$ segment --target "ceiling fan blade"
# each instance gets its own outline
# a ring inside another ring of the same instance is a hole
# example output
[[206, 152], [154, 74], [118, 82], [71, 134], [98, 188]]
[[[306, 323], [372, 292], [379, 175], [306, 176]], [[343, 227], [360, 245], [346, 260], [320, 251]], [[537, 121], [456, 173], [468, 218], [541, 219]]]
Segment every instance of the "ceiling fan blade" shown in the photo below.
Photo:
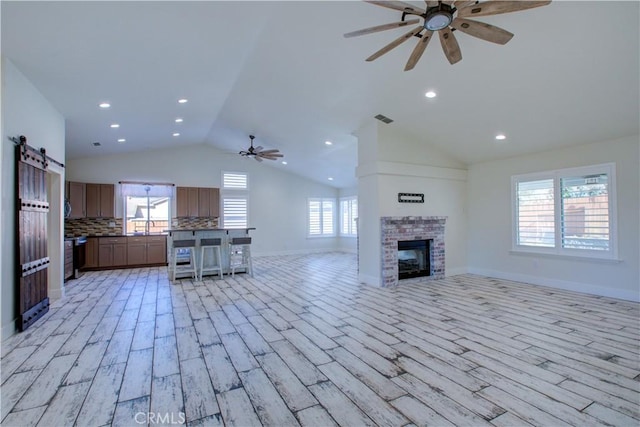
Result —
[[391, 50], [420, 32], [425, 28], [421, 26], [419, 26], [401, 36], [367, 58], [366, 61], [372, 61], [385, 54]]
[[254, 148], [254, 152], [261, 152], [259, 151], [263, 150], [263, 147], [262, 146], [258, 146]]
[[458, 0], [459, 1], [454, 1], [454, 7], [459, 10], [473, 4], [477, 3], [477, 0], [466, 1]]
[[447, 27], [439, 31], [439, 36], [444, 53], [447, 58], [452, 65], [460, 61], [462, 58], [461, 52], [457, 41], [455, 37], [450, 28]]
[[261, 154], [266, 154], [270, 155], [269, 154], [277, 153], [280, 151], [277, 149], [271, 149], [267, 150], [261, 151]]
[[283, 154], [279, 153], [260, 153], [259, 155], [262, 157], [283, 157]]
[[513, 36], [513, 34], [500, 28], [486, 23], [462, 18], [455, 18], [451, 24], [451, 27], [470, 35], [487, 41], [503, 45], [507, 43]]
[[424, 52], [432, 37], [433, 31], [427, 30], [423, 35], [422, 33], [422, 38], [418, 42], [413, 51], [405, 67], [404, 71], [408, 71], [414, 68]]
[[518, 11], [535, 8], [547, 5], [552, 2], [549, 0], [547, 1], [490, 1], [468, 6], [459, 10], [457, 16], [460, 17], [486, 16], [506, 13]]
[[365, 2], [384, 7], [404, 12], [420, 15], [425, 13], [425, 10], [419, 8], [413, 5], [400, 1], [376, 1], [364, 0]]
[[419, 23], [419, 19], [411, 19], [411, 20], [395, 22], [367, 28], [359, 30], [344, 34], [345, 39], [346, 38], [364, 35], [386, 30], [402, 27], [411, 24]]
[[262, 162], [262, 158], [261, 157], [256, 155], [255, 157], [254, 155], [255, 160], [259, 162]]

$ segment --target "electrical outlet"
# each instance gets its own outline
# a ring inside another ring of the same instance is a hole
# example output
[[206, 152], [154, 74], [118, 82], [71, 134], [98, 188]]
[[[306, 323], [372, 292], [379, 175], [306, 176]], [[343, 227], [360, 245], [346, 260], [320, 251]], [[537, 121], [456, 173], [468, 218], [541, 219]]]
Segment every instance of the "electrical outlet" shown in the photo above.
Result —
[[112, 221], [108, 223], [108, 227], [111, 228], [115, 228], [116, 226], [115, 222]]

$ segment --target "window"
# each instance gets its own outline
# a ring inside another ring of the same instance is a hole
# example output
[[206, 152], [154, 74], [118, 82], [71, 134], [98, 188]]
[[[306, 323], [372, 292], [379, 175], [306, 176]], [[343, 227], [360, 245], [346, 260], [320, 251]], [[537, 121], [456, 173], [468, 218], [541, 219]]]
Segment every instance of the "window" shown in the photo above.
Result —
[[335, 199], [312, 198], [308, 200], [308, 237], [320, 237], [335, 236], [334, 222], [335, 216]]
[[222, 192], [221, 196], [222, 202], [222, 226], [225, 228], [248, 228], [248, 177], [247, 173], [241, 172], [222, 172]]
[[171, 185], [160, 185], [128, 183], [121, 183], [121, 191], [124, 201], [124, 209], [125, 213], [124, 230], [125, 233], [147, 233], [162, 232], [169, 229], [171, 207], [170, 203], [174, 192], [174, 187]]
[[514, 250], [519, 250], [604, 258], [615, 258], [617, 254], [615, 242], [615, 167], [612, 163], [595, 166], [560, 170], [535, 174], [512, 176], [512, 183], [514, 199]]
[[357, 236], [357, 226], [358, 208], [357, 197], [350, 197], [340, 199], [340, 234], [346, 236]]

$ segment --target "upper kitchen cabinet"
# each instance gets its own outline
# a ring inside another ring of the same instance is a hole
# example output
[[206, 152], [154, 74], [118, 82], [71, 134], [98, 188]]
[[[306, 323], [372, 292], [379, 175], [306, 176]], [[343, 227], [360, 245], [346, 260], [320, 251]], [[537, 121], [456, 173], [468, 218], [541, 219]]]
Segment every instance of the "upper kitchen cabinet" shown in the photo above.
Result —
[[198, 193], [197, 188], [191, 187], [176, 187], [176, 217], [198, 217]]
[[198, 216], [203, 217], [219, 217], [219, 188], [198, 188], [199, 200], [198, 212]]
[[115, 208], [114, 204], [115, 194], [115, 184], [94, 184], [86, 183], [86, 217], [91, 218], [111, 218], [115, 217]]
[[176, 217], [219, 217], [219, 188], [184, 187], [176, 187]]
[[86, 217], [85, 203], [86, 191], [86, 187], [85, 183], [66, 181], [66, 197], [69, 202], [70, 208], [70, 213], [66, 218], [82, 218]]

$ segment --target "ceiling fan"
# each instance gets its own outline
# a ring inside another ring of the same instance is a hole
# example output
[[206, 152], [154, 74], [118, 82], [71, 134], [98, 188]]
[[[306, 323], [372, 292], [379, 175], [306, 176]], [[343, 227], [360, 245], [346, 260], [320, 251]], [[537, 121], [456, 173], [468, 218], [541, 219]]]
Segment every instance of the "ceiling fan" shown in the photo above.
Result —
[[254, 138], [255, 140], [255, 135], [249, 135], [251, 142], [250, 147], [245, 151], [240, 151], [239, 154], [245, 157], [252, 157], [256, 160], [260, 162], [264, 159], [273, 160], [283, 157], [283, 156], [278, 149], [274, 149], [264, 150], [262, 146], [258, 146], [254, 148], [253, 143]]
[[[478, 16], [488, 16], [524, 10], [547, 5], [552, 1], [508, 1], [490, 0], [482, 2], [474, 1], [437, 1], [425, 0], [426, 9], [419, 8], [411, 4], [400, 1], [373, 1], [365, 0], [365, 2], [403, 12], [400, 21], [367, 28], [344, 34], [344, 38], [359, 36], [419, 23], [422, 17], [422, 23], [368, 57], [365, 61], [373, 61], [414, 36], [420, 39], [415, 47], [406, 64], [404, 71], [413, 69], [423, 54], [434, 33], [437, 32], [445, 55], [450, 63], [454, 64], [462, 59], [460, 48], [453, 32], [458, 30], [475, 37], [498, 44], [505, 44], [513, 37], [512, 33], [495, 26], [467, 18]], [[407, 15], [412, 18], [406, 20]]]

